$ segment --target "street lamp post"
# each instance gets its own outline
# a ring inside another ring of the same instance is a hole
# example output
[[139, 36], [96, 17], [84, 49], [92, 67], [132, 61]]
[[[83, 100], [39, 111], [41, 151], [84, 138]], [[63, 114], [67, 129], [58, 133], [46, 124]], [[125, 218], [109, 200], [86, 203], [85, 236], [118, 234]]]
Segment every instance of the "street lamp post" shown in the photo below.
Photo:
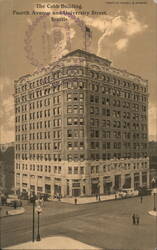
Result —
[[154, 209], [152, 210], [156, 211], [156, 194], [155, 191], [153, 195], [154, 197]]
[[32, 199], [31, 199], [33, 207], [32, 214], [32, 242], [36, 241], [35, 240], [35, 203], [36, 197], [35, 199], [35, 194], [33, 194]]
[[38, 217], [38, 225], [37, 236], [36, 240], [39, 241], [41, 240], [40, 235], [40, 229], [39, 231], [40, 223], [40, 213], [41, 212], [37, 211]]
[[100, 197], [100, 182], [98, 182], [97, 185], [98, 198], [99, 202], [101, 200]]
[[36, 206], [35, 210], [37, 214], [38, 218], [37, 223], [38, 221], [37, 226], [37, 236], [36, 241], [40, 241], [41, 240], [40, 233], [40, 229], [39, 231], [40, 227], [40, 214], [42, 211], [42, 209], [40, 205], [41, 205], [40, 202], [40, 200], [37, 200], [36, 203], [37, 206]]

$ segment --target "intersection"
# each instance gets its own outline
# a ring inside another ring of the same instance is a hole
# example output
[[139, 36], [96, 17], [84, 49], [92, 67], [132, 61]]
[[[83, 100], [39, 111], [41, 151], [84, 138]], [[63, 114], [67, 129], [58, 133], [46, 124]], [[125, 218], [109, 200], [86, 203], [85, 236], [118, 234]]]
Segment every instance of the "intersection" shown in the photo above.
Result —
[[[112, 249], [150, 250], [157, 247], [157, 218], [148, 214], [148, 211], [152, 210], [153, 206], [153, 200], [152, 196], [147, 196], [143, 198], [142, 204], [139, 197], [121, 200], [118, 200], [80, 205], [68, 204], [57, 201], [55, 202], [46, 202], [44, 205], [43, 212], [41, 216], [41, 223], [40, 228], [41, 238], [52, 236], [60, 236], [69, 237], [73, 239], [95, 247], [95, 248]], [[32, 209], [31, 204], [25, 207], [26, 213], [22, 215], [2, 218], [2, 248], [29, 241], [31, 241], [32, 233]], [[138, 213], [140, 217], [140, 225], [132, 225], [132, 213]]]

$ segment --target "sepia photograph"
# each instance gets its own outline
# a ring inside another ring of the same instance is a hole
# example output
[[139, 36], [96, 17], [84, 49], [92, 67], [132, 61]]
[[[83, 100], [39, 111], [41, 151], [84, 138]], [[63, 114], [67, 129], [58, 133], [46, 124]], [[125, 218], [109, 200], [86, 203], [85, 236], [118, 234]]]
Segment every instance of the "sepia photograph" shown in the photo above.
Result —
[[0, 0], [0, 144], [0, 249], [43, 250], [63, 249], [68, 250], [157, 250], [157, 244], [157, 0], [36, 0]]

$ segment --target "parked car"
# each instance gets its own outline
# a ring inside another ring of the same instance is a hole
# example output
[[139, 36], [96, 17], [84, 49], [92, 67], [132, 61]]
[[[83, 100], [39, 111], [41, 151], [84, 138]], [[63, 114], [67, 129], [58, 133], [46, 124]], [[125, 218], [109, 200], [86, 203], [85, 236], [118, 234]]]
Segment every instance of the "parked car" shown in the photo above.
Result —
[[22, 202], [19, 198], [18, 200], [13, 200], [10, 204], [9, 206], [14, 207], [16, 209], [18, 207], [22, 207]]
[[19, 200], [17, 195], [9, 194], [7, 200], [6, 199], [6, 203], [9, 207], [11, 205], [13, 201]]
[[48, 201], [50, 196], [52, 195], [46, 193], [42, 193], [41, 195], [40, 193], [40, 199], [43, 199], [44, 201]]
[[118, 193], [119, 198], [123, 198], [121, 199], [125, 198], [128, 198], [138, 196], [139, 192], [138, 190], [130, 189], [121, 189]]

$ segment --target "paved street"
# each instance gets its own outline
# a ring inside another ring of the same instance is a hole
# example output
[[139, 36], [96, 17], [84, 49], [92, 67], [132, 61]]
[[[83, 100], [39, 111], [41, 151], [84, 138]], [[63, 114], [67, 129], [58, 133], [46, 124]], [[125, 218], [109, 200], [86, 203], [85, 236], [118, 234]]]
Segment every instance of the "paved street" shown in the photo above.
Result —
[[[70, 237], [75, 240], [80, 241], [86, 244], [105, 249], [106, 248], [114, 249], [151, 250], [157, 247], [157, 217], [148, 215], [147, 211], [152, 210], [153, 206], [153, 196], [143, 197], [143, 202], [141, 205], [139, 197], [127, 199], [80, 205], [77, 205], [62, 203], [58, 201], [54, 202], [46, 202], [41, 217], [41, 237], [52, 236], [63, 236]], [[2, 247], [10, 246], [13, 245], [31, 240], [32, 228], [32, 206], [25, 206], [26, 213], [23, 215], [2, 218]], [[132, 225], [132, 219], [131, 217], [134, 212], [140, 214], [140, 225]]]

